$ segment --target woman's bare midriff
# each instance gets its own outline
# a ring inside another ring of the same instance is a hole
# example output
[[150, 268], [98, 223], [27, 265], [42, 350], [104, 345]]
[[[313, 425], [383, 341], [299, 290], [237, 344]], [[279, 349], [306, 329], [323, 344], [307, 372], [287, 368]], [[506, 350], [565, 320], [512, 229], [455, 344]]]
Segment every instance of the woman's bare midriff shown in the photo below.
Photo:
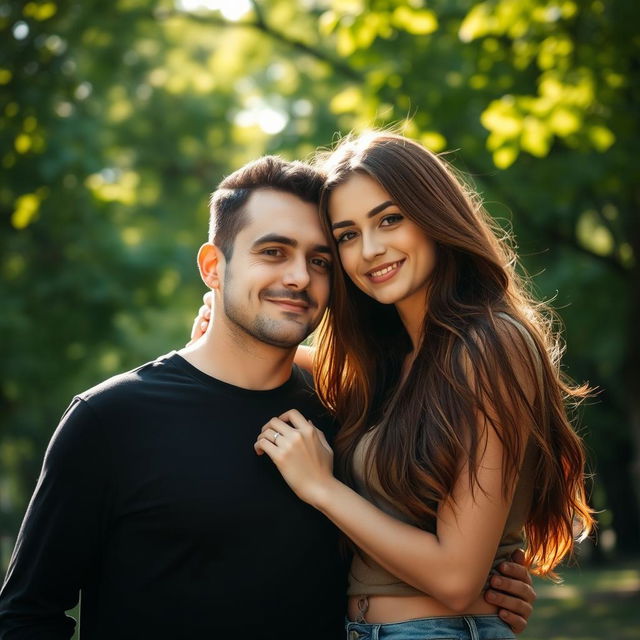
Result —
[[[463, 613], [451, 610], [436, 600], [428, 596], [398, 596], [370, 595], [368, 599], [368, 608], [364, 616], [367, 623], [378, 624], [401, 622], [407, 620], [429, 617], [494, 614], [498, 612], [496, 607], [487, 603], [481, 595], [476, 602]], [[360, 614], [358, 602], [361, 597], [351, 596], [348, 603], [348, 618], [353, 621], [357, 620]]]

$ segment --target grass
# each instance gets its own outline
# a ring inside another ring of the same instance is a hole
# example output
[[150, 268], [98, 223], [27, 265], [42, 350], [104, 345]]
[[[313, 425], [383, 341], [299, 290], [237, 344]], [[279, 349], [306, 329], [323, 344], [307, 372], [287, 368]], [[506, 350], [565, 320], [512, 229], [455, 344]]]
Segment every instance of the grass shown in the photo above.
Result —
[[538, 599], [527, 630], [519, 637], [524, 640], [640, 640], [640, 559], [600, 568], [573, 568], [560, 571], [565, 581], [560, 585], [554, 585], [546, 581], [536, 580]]

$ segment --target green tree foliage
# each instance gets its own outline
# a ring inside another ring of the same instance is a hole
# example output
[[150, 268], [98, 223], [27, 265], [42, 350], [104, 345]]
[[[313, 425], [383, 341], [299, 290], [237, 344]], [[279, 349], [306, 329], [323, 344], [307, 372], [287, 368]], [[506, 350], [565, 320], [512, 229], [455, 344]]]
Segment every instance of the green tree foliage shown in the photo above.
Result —
[[6, 549], [11, 545], [52, 429], [72, 394], [108, 376], [183, 344], [202, 289], [195, 268], [195, 251], [206, 236], [208, 194], [225, 173], [267, 151], [304, 159], [317, 145], [330, 145], [336, 131], [394, 124], [435, 151], [456, 150], [449, 157], [484, 194], [491, 212], [514, 229], [523, 258], [541, 296], [554, 299], [566, 325], [568, 373], [603, 390], [584, 413], [589, 445], [597, 461], [595, 504], [604, 509], [603, 526], [615, 529], [620, 550], [637, 550], [640, 431], [640, 338], [638, 170], [633, 158], [638, 138], [639, 38], [636, 32], [640, 8], [623, 0], [443, 0], [402, 2], [394, 0], [260, 0], [219, 3], [221, 9], [190, 9], [192, 1], [119, 0], [107, 4], [93, 0], [0, 2], [0, 186], [1, 354], [3, 369], [0, 398], [0, 531]]

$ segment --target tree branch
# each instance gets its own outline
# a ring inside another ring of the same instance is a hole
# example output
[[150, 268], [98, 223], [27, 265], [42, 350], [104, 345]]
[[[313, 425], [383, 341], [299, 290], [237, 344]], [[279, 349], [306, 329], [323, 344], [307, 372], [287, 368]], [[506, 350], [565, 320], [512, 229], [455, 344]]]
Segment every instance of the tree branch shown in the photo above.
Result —
[[263, 12], [255, 0], [252, 0], [253, 9], [255, 14], [255, 21], [245, 21], [231, 22], [218, 15], [208, 15], [171, 10], [159, 9], [154, 14], [158, 20], [164, 20], [177, 16], [184, 17], [200, 23], [223, 28], [248, 28], [256, 30], [293, 49], [310, 56], [330, 66], [336, 71], [352, 81], [362, 82], [363, 78], [360, 73], [343, 61], [333, 57], [328, 53], [305, 42], [296, 38], [292, 37], [268, 24], [265, 20]]
[[249, 0], [253, 8], [254, 13], [256, 17], [256, 21], [258, 25], [262, 25], [266, 26], [266, 22], [261, 8], [257, 0]]

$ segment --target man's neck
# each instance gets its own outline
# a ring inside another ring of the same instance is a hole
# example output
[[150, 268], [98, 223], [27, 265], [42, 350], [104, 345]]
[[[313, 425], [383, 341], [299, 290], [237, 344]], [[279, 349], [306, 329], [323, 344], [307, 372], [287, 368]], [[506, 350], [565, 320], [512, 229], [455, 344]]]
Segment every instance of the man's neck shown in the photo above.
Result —
[[279, 387], [290, 378], [296, 347], [285, 349], [266, 344], [246, 334], [237, 328], [233, 329], [222, 322], [214, 320], [203, 337], [193, 344], [178, 351], [180, 355], [199, 370], [217, 379], [242, 388], [253, 390], [267, 390]]

